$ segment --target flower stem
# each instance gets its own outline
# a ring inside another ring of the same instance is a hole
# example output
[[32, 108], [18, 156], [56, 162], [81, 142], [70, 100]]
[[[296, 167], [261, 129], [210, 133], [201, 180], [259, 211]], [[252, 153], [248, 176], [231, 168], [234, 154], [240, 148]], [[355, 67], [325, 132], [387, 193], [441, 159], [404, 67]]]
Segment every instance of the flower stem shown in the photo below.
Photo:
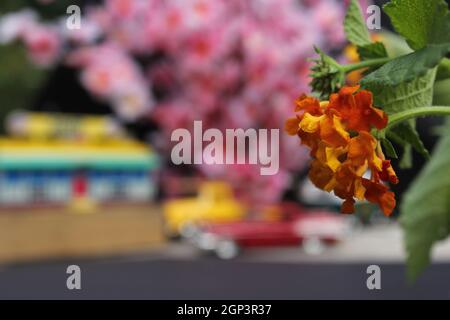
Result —
[[389, 121], [386, 129], [394, 126], [404, 121], [414, 118], [424, 116], [441, 116], [450, 115], [450, 106], [431, 106], [429, 107], [424, 107], [407, 110], [400, 112], [394, 114], [389, 116]]
[[385, 58], [371, 59], [356, 63], [343, 66], [343, 71], [346, 73], [354, 71], [360, 69], [366, 68], [368, 67], [382, 65], [392, 60], [393, 59], [387, 57]]

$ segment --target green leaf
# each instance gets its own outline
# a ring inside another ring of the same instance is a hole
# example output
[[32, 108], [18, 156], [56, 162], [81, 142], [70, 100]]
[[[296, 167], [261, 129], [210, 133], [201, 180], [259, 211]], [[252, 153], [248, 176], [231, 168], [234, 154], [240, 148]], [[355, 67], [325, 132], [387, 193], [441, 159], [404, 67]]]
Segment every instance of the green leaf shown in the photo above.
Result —
[[432, 69], [424, 75], [409, 82], [404, 82], [394, 86], [389, 83], [382, 82], [364, 81], [362, 83], [362, 87], [373, 92], [374, 96], [374, 101], [377, 106], [381, 106], [389, 114], [398, 113], [398, 112], [419, 107], [431, 106], [432, 102], [433, 87], [436, 71], [436, 69]]
[[442, 59], [438, 66], [438, 72], [437, 70], [436, 80], [442, 80], [450, 78], [450, 59], [446, 58]]
[[[363, 88], [367, 89], [373, 92], [375, 105], [381, 107], [389, 115], [414, 108], [431, 106], [433, 97], [433, 88], [436, 71], [436, 68], [426, 72], [426, 74], [409, 82], [403, 82], [395, 86], [383, 83], [364, 81], [362, 83]], [[423, 145], [415, 128], [415, 121], [413, 120], [392, 128], [387, 132], [387, 136], [403, 146], [411, 145], [414, 149], [425, 157], [428, 157], [428, 152]], [[409, 164], [410, 154], [404, 154], [404, 164]], [[404, 152], [410, 152], [407, 147]]]
[[421, 140], [419, 135], [415, 129], [415, 122], [403, 122], [398, 125], [394, 128], [392, 130], [402, 142], [409, 144], [418, 152], [427, 159], [429, 159], [429, 153], [423, 144]]
[[345, 18], [344, 25], [344, 29], [348, 40], [353, 44], [357, 46], [362, 46], [369, 45], [371, 42], [370, 36], [365, 23], [361, 10], [360, 6], [357, 0], [351, 0]]
[[364, 78], [360, 83], [364, 86], [395, 86], [403, 82], [407, 82], [424, 75], [431, 69], [438, 65], [450, 48], [449, 43], [444, 45], [430, 45], [420, 50], [397, 58], [387, 63]]
[[375, 42], [364, 46], [358, 46], [357, 49], [360, 59], [363, 60], [375, 59], [388, 57], [388, 55], [385, 47], [383, 43], [379, 42]]
[[415, 50], [425, 47], [428, 44], [441, 44], [450, 40], [450, 35], [448, 31], [449, 23], [448, 6], [444, 0], [392, 0], [382, 8], [390, 18], [395, 30], [406, 39], [411, 48]]
[[382, 137], [381, 142], [386, 152], [386, 155], [391, 158], [397, 159], [398, 157], [398, 156], [394, 147], [391, 142], [387, 139]]
[[450, 105], [450, 78], [447, 79], [438, 81], [435, 82], [434, 86], [433, 105], [442, 105], [440, 106]]
[[387, 85], [396, 85], [402, 82], [411, 80], [426, 73], [430, 69], [438, 65], [445, 56], [450, 51], [450, 12], [446, 3], [444, 0], [393, 0], [384, 6], [384, 10], [391, 19], [391, 21], [395, 28], [407, 41], [410, 46], [417, 51], [407, 55], [402, 56], [393, 60], [369, 75], [368, 81], [383, 82]]
[[407, 273], [410, 280], [414, 280], [422, 271], [430, 261], [430, 251], [435, 242], [443, 239], [449, 235], [450, 231], [450, 179], [447, 178], [450, 176], [450, 126], [447, 126], [445, 134], [441, 139], [431, 159], [413, 183], [407, 193], [401, 205], [401, 216], [400, 221], [404, 231], [405, 242], [407, 254]]
[[389, 31], [382, 31], [381, 33], [380, 31], [380, 36], [385, 46], [388, 53], [388, 56], [393, 57], [398, 57], [413, 52], [413, 50], [409, 47], [404, 38], [397, 34]]
[[412, 149], [411, 145], [405, 145], [403, 150], [403, 154], [401, 159], [399, 163], [399, 167], [402, 169], [407, 169], [412, 167], [413, 166], [412, 153]]
[[401, 146], [402, 146], [403, 152], [401, 158], [399, 162], [399, 167], [402, 169], [406, 169], [411, 168], [413, 164], [412, 157], [412, 149], [411, 145], [401, 139], [395, 132], [391, 131], [390, 131], [386, 133], [386, 135], [390, 140]]
[[[375, 59], [383, 58], [387, 58], [388, 54], [385, 47], [383, 43], [379, 42], [375, 42], [368, 45], [362, 46], [358, 46], [357, 48], [358, 54], [360, 58], [361, 61]], [[381, 66], [373, 66], [364, 71], [365, 75], [373, 72], [379, 68]]]

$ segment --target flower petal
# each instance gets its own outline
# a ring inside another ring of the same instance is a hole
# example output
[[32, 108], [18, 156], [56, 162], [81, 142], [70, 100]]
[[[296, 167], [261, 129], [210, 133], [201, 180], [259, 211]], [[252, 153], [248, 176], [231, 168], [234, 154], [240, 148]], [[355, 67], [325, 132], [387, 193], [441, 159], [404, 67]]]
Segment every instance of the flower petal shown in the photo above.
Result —
[[385, 185], [381, 183], [377, 183], [363, 178], [363, 184], [366, 189], [365, 198], [370, 202], [378, 204], [383, 211], [384, 215], [389, 216], [392, 212], [395, 207], [396, 203], [395, 198], [395, 193], [388, 191], [388, 189]]
[[286, 121], [285, 126], [285, 130], [288, 134], [294, 136], [295, 134], [296, 136], [299, 129], [299, 124], [300, 120], [296, 117], [294, 118], [290, 118]]
[[339, 117], [335, 115], [330, 116], [326, 116], [322, 121], [320, 127], [320, 136], [324, 142], [328, 144], [333, 147], [343, 147], [347, 145], [350, 138], [349, 134], [344, 128], [341, 122]]
[[303, 94], [298, 98], [295, 101], [296, 106], [295, 108], [295, 112], [297, 112], [302, 111], [307, 112], [313, 115], [320, 115], [322, 114], [322, 110], [320, 105], [320, 101], [316, 98], [307, 96]]
[[383, 160], [382, 165], [382, 172], [380, 173], [380, 177], [383, 181], [387, 181], [393, 184], [397, 184], [399, 181], [399, 180], [394, 170], [391, 165], [391, 161], [389, 160]]
[[355, 209], [354, 204], [355, 204], [355, 200], [352, 198], [347, 198], [349, 199], [345, 199], [341, 206], [341, 213], [346, 214], [350, 214], [354, 213]]
[[299, 125], [300, 129], [304, 131], [304, 132], [313, 133], [318, 131], [320, 127], [320, 124], [321, 120], [326, 116], [314, 116], [308, 113], [305, 113], [302, 118]]
[[327, 166], [322, 164], [321, 162], [317, 160], [312, 160], [311, 165], [309, 173], [309, 177], [313, 184], [317, 187], [321, 189], [323, 189], [332, 181], [334, 174], [332, 170]]

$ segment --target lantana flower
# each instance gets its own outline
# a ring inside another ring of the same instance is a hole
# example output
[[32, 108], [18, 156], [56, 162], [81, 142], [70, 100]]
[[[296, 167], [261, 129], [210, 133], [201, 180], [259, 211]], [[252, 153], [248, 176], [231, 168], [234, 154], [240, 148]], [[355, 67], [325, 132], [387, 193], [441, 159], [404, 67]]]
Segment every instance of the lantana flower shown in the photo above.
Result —
[[[389, 182], [393, 184], [398, 183], [398, 179], [389, 161], [385, 159], [380, 143], [370, 132], [374, 128], [381, 130], [387, 126], [388, 120], [387, 115], [380, 109], [374, 107], [372, 93], [366, 90], [359, 90], [359, 86], [344, 87], [337, 93], [331, 95], [329, 101], [320, 102], [317, 98], [302, 95], [295, 101], [296, 117], [287, 120], [285, 128], [290, 135], [296, 135], [300, 137], [301, 143], [311, 149], [310, 155], [313, 159], [310, 166], [309, 177], [316, 187], [328, 192], [333, 191], [335, 195], [344, 200], [341, 209], [342, 213], [353, 213], [355, 200], [365, 200], [378, 204], [385, 215], [389, 216], [395, 207], [396, 203], [394, 194], [385, 183]], [[369, 170], [370, 180], [364, 177]]]

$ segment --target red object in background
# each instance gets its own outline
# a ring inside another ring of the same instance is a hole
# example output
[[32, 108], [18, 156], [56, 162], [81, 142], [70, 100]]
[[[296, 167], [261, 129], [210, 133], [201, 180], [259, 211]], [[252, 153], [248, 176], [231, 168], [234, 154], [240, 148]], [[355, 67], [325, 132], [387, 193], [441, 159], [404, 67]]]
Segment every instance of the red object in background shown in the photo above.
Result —
[[88, 184], [87, 180], [85, 176], [81, 174], [74, 176], [74, 178], [72, 184], [72, 194], [73, 198], [78, 198], [85, 197], [87, 194], [88, 187], [87, 183]]
[[338, 242], [343, 238], [349, 229], [348, 221], [345, 217], [332, 212], [316, 210], [312, 211], [304, 209], [295, 204], [285, 203], [279, 206], [281, 214], [276, 221], [264, 220], [247, 220], [231, 223], [208, 225], [203, 226], [194, 236], [194, 242], [200, 249], [209, 250], [213, 250], [221, 258], [227, 259], [235, 257], [239, 251], [245, 248], [256, 247], [295, 246], [303, 245], [308, 253], [319, 253], [323, 251], [324, 246]]

